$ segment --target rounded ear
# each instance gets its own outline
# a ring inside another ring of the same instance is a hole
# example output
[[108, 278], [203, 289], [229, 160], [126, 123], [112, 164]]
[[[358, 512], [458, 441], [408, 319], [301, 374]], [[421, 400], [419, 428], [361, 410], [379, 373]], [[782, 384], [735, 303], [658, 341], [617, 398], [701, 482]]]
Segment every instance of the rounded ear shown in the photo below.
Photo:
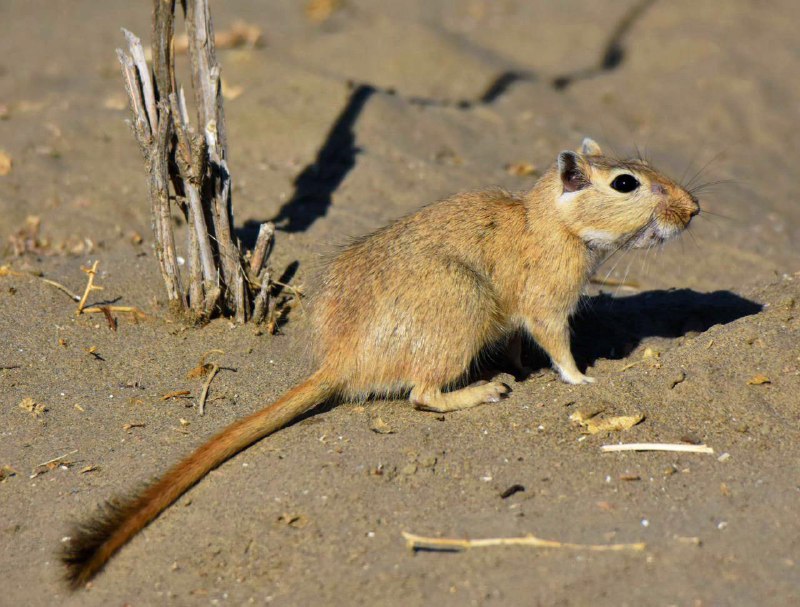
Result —
[[581, 160], [577, 153], [570, 151], [563, 151], [558, 155], [557, 165], [563, 186], [565, 192], [574, 192], [586, 188], [590, 183], [589, 179], [582, 164]]
[[580, 153], [584, 155], [595, 156], [599, 156], [603, 154], [601, 149], [598, 143], [592, 139], [587, 137], [583, 139], [580, 150]]

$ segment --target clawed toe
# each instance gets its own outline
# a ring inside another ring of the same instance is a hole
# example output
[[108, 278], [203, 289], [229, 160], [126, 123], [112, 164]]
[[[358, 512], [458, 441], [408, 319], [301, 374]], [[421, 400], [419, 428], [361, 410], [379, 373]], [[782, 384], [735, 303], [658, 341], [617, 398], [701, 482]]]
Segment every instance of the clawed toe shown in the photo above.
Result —
[[500, 401], [510, 390], [510, 389], [507, 385], [500, 382], [489, 382], [483, 386], [485, 393], [484, 402], [489, 403], [495, 403]]

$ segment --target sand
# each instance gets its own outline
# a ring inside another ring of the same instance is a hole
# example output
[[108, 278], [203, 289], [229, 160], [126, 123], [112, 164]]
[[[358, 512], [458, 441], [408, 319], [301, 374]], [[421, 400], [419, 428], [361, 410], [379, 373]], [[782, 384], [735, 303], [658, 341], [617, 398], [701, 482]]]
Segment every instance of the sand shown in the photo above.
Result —
[[[69, 296], [29, 274], [0, 276], [0, 469], [0, 569], [3, 605], [275, 604], [280, 605], [800, 605], [800, 523], [797, 516], [800, 401], [800, 215], [795, 176], [800, 150], [797, 8], [792, 2], [654, 2], [537, 2], [349, 0], [322, 23], [310, 21], [299, 2], [212, 2], [218, 31], [242, 19], [262, 29], [266, 45], [220, 52], [224, 79], [237, 94], [226, 102], [237, 227], [245, 240], [257, 221], [278, 220], [274, 270], [295, 269], [292, 284], [310, 286], [321, 257], [343, 242], [452, 192], [495, 186], [523, 191], [563, 148], [576, 146], [587, 134], [621, 155], [641, 149], [667, 174], [713, 184], [700, 193], [703, 210], [686, 236], [657, 253], [630, 253], [607, 262], [597, 277], [626, 281], [631, 287], [593, 286], [575, 326], [575, 354], [599, 383], [575, 388], [560, 383], [539, 354], [528, 355], [536, 370], [519, 382], [501, 362], [492, 373], [514, 390], [503, 402], [443, 416], [414, 411], [404, 401], [341, 405], [324, 409], [248, 449], [212, 473], [127, 546], [86, 592], [67, 594], [56, 554], [71, 525], [101, 501], [158, 474], [221, 428], [280, 395], [310, 371], [304, 312], [295, 307], [278, 335], [218, 318], [204, 327], [186, 327], [170, 318], [152, 247], [143, 165], [132, 135], [114, 54], [123, 26], [147, 38], [150, 17], [144, 3], [8, 0], [0, 9], [0, 149], [12, 160], [9, 173], [0, 177], [0, 265], [41, 275], [80, 292], [86, 280], [80, 268], [98, 259], [103, 290], [90, 299], [140, 307], [148, 317], [137, 322], [120, 313], [116, 332], [101, 315], [77, 317]], [[577, 544], [646, 542], [643, 552], [589, 552], [497, 546], [456, 554], [407, 551], [401, 532], [459, 538], [535, 536]], [[585, 435], [570, 414], [602, 409], [601, 417], [644, 413], [645, 420], [627, 431]], [[715, 453], [601, 453], [604, 443], [684, 441], [707, 444]], [[214, 378], [203, 418], [195, 408], [203, 380], [186, 378], [204, 352], [225, 368]], [[29, 215], [40, 218], [39, 236], [18, 256], [12, 246]], [[529, 164], [532, 174], [516, 175], [507, 166]], [[327, 169], [321, 177], [307, 168], [321, 160]], [[187, 398], [161, 399], [173, 391], [190, 391]]]

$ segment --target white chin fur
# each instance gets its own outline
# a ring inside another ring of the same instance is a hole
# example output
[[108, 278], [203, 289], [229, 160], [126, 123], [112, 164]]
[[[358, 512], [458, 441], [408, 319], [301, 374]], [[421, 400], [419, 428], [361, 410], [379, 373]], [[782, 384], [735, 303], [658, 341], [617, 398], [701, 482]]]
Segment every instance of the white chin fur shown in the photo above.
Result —
[[608, 232], [600, 230], [586, 229], [581, 232], [580, 235], [581, 239], [591, 248], [596, 248], [601, 249], [610, 247], [617, 241], [618, 237]]
[[682, 230], [681, 228], [657, 224], [648, 229], [631, 244], [631, 248], [644, 248], [663, 243], [677, 236]]

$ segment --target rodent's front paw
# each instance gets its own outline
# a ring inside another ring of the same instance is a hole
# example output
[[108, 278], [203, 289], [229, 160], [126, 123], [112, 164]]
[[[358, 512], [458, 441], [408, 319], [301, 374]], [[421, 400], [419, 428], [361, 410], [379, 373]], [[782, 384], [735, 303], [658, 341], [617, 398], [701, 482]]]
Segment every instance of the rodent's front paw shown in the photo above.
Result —
[[593, 377], [585, 375], [577, 371], [570, 373], [560, 370], [560, 374], [563, 381], [572, 385], [591, 384], [596, 383], [597, 380]]

